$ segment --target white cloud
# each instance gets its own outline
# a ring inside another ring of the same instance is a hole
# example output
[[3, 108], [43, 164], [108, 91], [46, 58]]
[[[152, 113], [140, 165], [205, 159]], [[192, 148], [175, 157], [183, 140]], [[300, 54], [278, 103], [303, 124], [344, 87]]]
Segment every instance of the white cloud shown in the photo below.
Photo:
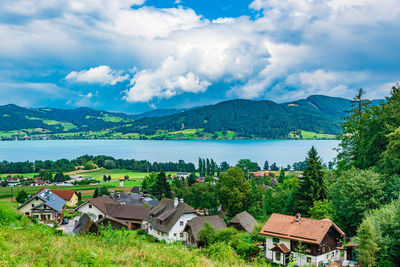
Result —
[[66, 79], [72, 81], [77, 82], [96, 83], [114, 85], [119, 82], [122, 82], [129, 79], [130, 75], [128, 74], [123, 75], [123, 71], [117, 71], [113, 70], [108, 66], [103, 65], [97, 67], [91, 68], [88, 70], [78, 71], [80, 72], [74, 71], [70, 72], [66, 77]]

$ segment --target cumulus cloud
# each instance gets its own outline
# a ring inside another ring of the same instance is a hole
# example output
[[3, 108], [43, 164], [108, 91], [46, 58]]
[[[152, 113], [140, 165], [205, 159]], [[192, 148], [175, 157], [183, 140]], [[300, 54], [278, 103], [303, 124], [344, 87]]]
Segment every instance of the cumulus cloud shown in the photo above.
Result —
[[[194, 10], [180, 6], [175, 8], [158, 8], [145, 6], [145, 0], [93, 1], [89, 0], [55, 1], [43, 0], [5, 0], [0, 8], [0, 17], [18, 17], [8, 22], [0, 21], [0, 62], [13, 62], [7, 65], [19, 70], [25, 68], [31, 70], [34, 66], [45, 73], [57, 66], [66, 66], [70, 70], [82, 65], [99, 66], [85, 70], [63, 73], [70, 82], [115, 85], [121, 82], [130, 80], [128, 88], [123, 88], [123, 99], [129, 102], [150, 102], [156, 99], [166, 99], [185, 93], [204, 94], [215, 84], [224, 84], [219, 97], [265, 98], [278, 100], [307, 96], [306, 94], [323, 93], [347, 97], [352, 95], [351, 88], [368, 87], [378, 96], [383, 85], [398, 79], [400, 72], [397, 44], [400, 40], [400, 7], [397, 0], [330, 0], [326, 1], [312, 0], [254, 0], [248, 7], [258, 14], [252, 18], [244, 17], [221, 17], [210, 21]], [[5, 63], [0, 65], [4, 69]]]
[[76, 82], [95, 83], [114, 85], [119, 82], [122, 82], [129, 79], [130, 75], [128, 74], [123, 75], [123, 71], [118, 71], [112, 70], [109, 66], [101, 65], [103, 66], [93, 67], [88, 70], [78, 71], [80, 72], [74, 71], [70, 72], [66, 77], [66, 79], [72, 81]]

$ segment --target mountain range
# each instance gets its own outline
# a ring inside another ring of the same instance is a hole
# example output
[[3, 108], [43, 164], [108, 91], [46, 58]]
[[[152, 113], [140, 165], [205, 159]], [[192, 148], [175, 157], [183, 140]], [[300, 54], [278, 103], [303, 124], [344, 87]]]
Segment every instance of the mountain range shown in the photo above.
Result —
[[[345, 111], [351, 109], [351, 100], [321, 95], [313, 95], [305, 99], [283, 103], [277, 103], [267, 100], [254, 101], [241, 99], [225, 101], [216, 104], [188, 109], [160, 109], [134, 115], [96, 110], [88, 108], [66, 109], [42, 108], [26, 108], [11, 104], [0, 106], [0, 138], [4, 140], [10, 139], [77, 138], [116, 138], [139, 139], [236, 139], [240, 138], [255, 139], [267, 139], [306, 138], [310, 136], [314, 138], [332, 138], [340, 132], [340, 123], [346, 115]], [[372, 104], [377, 104], [381, 100], [375, 100]]]

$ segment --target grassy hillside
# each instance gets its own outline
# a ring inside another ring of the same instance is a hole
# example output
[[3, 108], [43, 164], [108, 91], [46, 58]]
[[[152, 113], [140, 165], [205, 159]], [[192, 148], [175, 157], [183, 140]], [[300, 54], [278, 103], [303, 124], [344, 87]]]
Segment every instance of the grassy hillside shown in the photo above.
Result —
[[[104, 230], [99, 235], [76, 236], [67, 236], [60, 234], [53, 228], [33, 223], [16, 212], [14, 205], [0, 200], [0, 266], [114, 266], [118, 265], [131, 266], [243, 266], [248, 265], [238, 257], [228, 252], [209, 253], [207, 258], [199, 249], [192, 249], [179, 244], [172, 244], [156, 243], [144, 235], [137, 235], [135, 231], [125, 231]], [[267, 262], [262, 264], [267, 267]]]

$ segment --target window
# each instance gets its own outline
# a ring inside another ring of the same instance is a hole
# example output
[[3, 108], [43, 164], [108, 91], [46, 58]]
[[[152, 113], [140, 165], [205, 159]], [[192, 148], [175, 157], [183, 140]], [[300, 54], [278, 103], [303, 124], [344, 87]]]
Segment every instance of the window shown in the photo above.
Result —
[[174, 233], [174, 237], [178, 236], [177, 235], [177, 233]]
[[183, 223], [185, 222], [181, 221], [180, 222], [180, 226], [183, 226]]
[[89, 206], [90, 210], [92, 207], [92, 205], [90, 203]]
[[279, 252], [275, 252], [275, 259], [276, 261], [280, 261], [281, 259], [281, 253]]
[[181, 232], [180, 235], [181, 239], [183, 236], [183, 232]]
[[273, 243], [277, 243], [277, 245], [280, 241], [279, 238], [274, 238], [272, 239]]
[[31, 204], [31, 207], [34, 207], [34, 204]]
[[307, 263], [311, 263], [311, 257], [307, 257]]
[[29, 216], [29, 212], [25, 212], [25, 215]]
[[98, 215], [98, 219], [101, 219], [103, 216], [104, 215]]

